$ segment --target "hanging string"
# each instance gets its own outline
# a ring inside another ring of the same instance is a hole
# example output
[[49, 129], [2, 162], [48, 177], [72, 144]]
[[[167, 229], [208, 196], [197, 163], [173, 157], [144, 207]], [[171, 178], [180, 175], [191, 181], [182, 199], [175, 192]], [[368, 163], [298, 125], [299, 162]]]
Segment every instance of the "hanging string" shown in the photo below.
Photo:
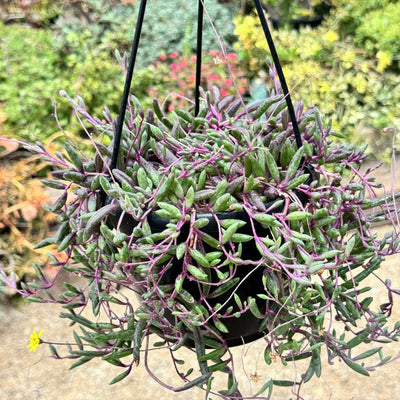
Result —
[[300, 134], [294, 109], [286, 82], [282, 69], [271, 34], [262, 8], [259, 0], [254, 0], [258, 15], [267, 41], [269, 46], [274, 63], [281, 85], [282, 89], [284, 93], [288, 109], [289, 114], [292, 124], [293, 130], [295, 135], [296, 143], [298, 148], [302, 146], [302, 143]]
[[[137, 23], [128, 67], [126, 76], [121, 104], [114, 137], [114, 145], [111, 163], [111, 171], [117, 167], [118, 156], [124, 121], [134, 69], [143, 23], [147, 0], [141, 0]], [[296, 140], [297, 147], [301, 147], [302, 143], [296, 117], [290, 95], [282, 69], [265, 16], [259, 0], [254, 0], [261, 24], [270, 50], [286, 101]], [[199, 114], [201, 74], [202, 50], [203, 15], [204, 11], [204, 0], [198, 0], [197, 46], [196, 65], [195, 110], [195, 115]]]
[[198, 11], [197, 32], [196, 67], [196, 75], [195, 98], [195, 116], [197, 116], [199, 112], [200, 98], [201, 73], [202, 59], [202, 44], [203, 22], [203, 17], [204, 7], [203, 0], [198, 0]]
[[121, 103], [119, 115], [117, 119], [117, 126], [115, 130], [114, 141], [114, 145], [111, 164], [111, 171], [117, 167], [118, 156], [122, 133], [123, 126], [128, 100], [133, 74], [134, 67], [142, 29], [146, 4], [147, 0], [141, 0], [137, 23], [133, 42], [129, 63], [125, 80], [124, 89]]

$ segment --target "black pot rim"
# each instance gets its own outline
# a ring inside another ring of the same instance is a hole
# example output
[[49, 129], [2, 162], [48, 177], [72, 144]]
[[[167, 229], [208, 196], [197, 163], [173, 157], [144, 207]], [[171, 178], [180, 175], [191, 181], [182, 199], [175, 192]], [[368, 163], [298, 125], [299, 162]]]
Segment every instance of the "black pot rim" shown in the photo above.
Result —
[[[250, 221], [249, 215], [244, 210], [229, 210], [231, 211], [216, 212], [215, 214], [210, 212], [200, 213], [196, 213], [195, 219], [197, 220], [201, 218], [208, 219], [209, 223], [204, 227], [200, 229], [206, 233], [210, 233], [218, 231], [218, 220], [237, 219], [249, 223]], [[120, 219], [123, 212], [121, 208], [118, 208], [108, 215], [108, 223], [115, 227], [119, 224], [120, 231], [126, 234], [131, 234], [133, 230], [138, 224], [139, 222], [133, 218], [133, 216], [128, 213], [123, 214], [122, 222]], [[170, 222], [170, 219], [158, 215], [155, 211], [151, 211], [147, 216], [147, 221], [150, 225], [153, 232], [162, 232]], [[275, 199], [264, 204], [266, 209], [271, 211], [267, 213], [281, 213], [284, 207], [283, 204], [274, 207], [275, 203], [283, 199], [284, 198], [280, 196]], [[295, 188], [293, 191], [299, 199], [304, 206], [309, 198], [305, 193]], [[305, 184], [310, 185], [313, 179], [312, 175], [314, 170], [312, 166], [308, 164], [303, 168], [308, 171], [310, 175]], [[190, 230], [190, 222], [187, 220], [181, 228], [181, 233], [188, 233]], [[105, 204], [109, 204], [114, 199], [108, 196], [105, 198]]]

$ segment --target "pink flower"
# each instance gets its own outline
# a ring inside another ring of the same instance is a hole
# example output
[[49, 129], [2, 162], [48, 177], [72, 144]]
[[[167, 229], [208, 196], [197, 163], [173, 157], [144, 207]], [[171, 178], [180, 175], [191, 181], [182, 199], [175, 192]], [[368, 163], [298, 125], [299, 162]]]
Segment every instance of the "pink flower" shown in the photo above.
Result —
[[225, 85], [227, 86], [231, 86], [232, 84], [232, 80], [230, 79], [226, 79], [224, 82]]
[[245, 93], [245, 89], [243, 88], [239, 88], [239, 92], [240, 94], [244, 94]]
[[180, 86], [185, 86], [186, 84], [187, 83], [183, 80], [182, 79], [179, 83]]
[[163, 62], [164, 61], [167, 59], [167, 56], [163, 54], [163, 55], [160, 56], [160, 58]]
[[189, 83], [190, 82], [194, 82], [195, 80], [195, 76], [192, 74], [188, 76]]
[[191, 58], [191, 62], [195, 63], [197, 60], [196, 56], [192, 56]]
[[218, 51], [212, 50], [209, 52], [210, 55], [214, 57], [220, 54]]
[[228, 53], [228, 58], [232, 60], [233, 60], [237, 59], [237, 55], [233, 53]]
[[221, 95], [224, 96], [228, 95], [230, 93], [228, 91], [222, 88], [220, 91]]
[[171, 59], [172, 57], [173, 59], [178, 57], [180, 55], [176, 52], [172, 52], [170, 55]]
[[173, 71], [177, 71], [179, 68], [177, 64], [171, 64], [171, 68]]
[[221, 77], [219, 75], [215, 74], [210, 74], [209, 79], [212, 80], [217, 80]]
[[186, 61], [182, 61], [180, 62], [179, 63], [179, 68], [183, 68], [187, 66], [187, 62]]

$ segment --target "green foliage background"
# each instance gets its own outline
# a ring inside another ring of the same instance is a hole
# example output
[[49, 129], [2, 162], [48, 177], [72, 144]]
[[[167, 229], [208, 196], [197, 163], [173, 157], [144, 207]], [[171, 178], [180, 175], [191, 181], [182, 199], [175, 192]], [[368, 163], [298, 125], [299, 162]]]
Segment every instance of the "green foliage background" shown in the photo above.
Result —
[[[123, 83], [123, 73], [114, 56], [116, 48], [122, 53], [130, 49], [140, 1], [117, 0], [55, 1], [43, 0], [22, 12], [18, 7], [18, 1], [0, 7], [0, 69], [0, 111], [6, 118], [1, 127], [2, 134], [27, 140], [44, 140], [59, 130], [52, 114], [54, 110], [53, 102], [58, 101], [58, 115], [63, 128], [78, 133], [80, 129], [68, 105], [57, 93], [63, 88], [72, 96], [80, 96], [84, 99], [89, 111], [101, 116], [105, 104], [114, 113], [118, 112]], [[323, 24], [316, 29], [303, 28], [295, 31], [288, 24], [272, 32], [294, 99], [316, 104], [326, 116], [352, 140], [360, 143], [368, 137], [372, 152], [387, 158], [391, 149], [391, 133], [382, 134], [383, 127], [400, 125], [400, 71], [398, 54], [400, 49], [400, 2], [395, 0], [382, 0], [378, 2], [370, 0], [331, 0], [333, 7]], [[145, 105], [150, 103], [155, 90], [161, 93], [168, 92], [166, 74], [170, 73], [167, 67], [155, 62], [162, 56], [177, 52], [189, 59], [195, 47], [197, 4], [183, 0], [171, 0], [167, 3], [158, 0], [148, 2], [134, 79], [134, 91]], [[221, 3], [215, 1], [206, 3], [204, 39], [204, 51], [218, 50], [220, 46], [207, 17], [208, 12], [228, 51], [238, 51], [242, 71], [254, 87], [267, 81], [268, 69], [266, 62], [269, 52], [257, 18], [249, 6], [245, 16], [239, 15], [239, 4], [234, 1]]]

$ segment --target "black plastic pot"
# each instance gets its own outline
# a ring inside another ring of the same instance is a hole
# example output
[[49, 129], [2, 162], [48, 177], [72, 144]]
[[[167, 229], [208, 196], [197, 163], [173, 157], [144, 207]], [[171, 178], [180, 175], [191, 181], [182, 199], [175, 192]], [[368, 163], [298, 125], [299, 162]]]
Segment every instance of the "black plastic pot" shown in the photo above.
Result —
[[[254, 298], [261, 313], [265, 314], [267, 310], [267, 303], [256, 295], [264, 292], [262, 280], [266, 267], [245, 266], [237, 266], [235, 277], [240, 277], [240, 283], [220, 296], [206, 300], [213, 307], [218, 303], [222, 304], [227, 303], [221, 310], [221, 315], [228, 307], [233, 307], [233, 312], [240, 311], [232, 296], [233, 290], [245, 302], [249, 296]], [[222, 320], [229, 332], [222, 335], [229, 346], [235, 346], [250, 342], [264, 336], [266, 332], [262, 325], [263, 319], [257, 318], [248, 310], [239, 317], [226, 318]], [[120, 222], [122, 210], [118, 209], [108, 216], [107, 223], [114, 228], [119, 224], [119, 231], [130, 235], [137, 223], [130, 214], [124, 214]], [[239, 229], [237, 233], [253, 234], [247, 213], [240, 211], [217, 212], [218, 220], [230, 219], [236, 219], [244, 221], [246, 225]], [[153, 233], [162, 232], [171, 220], [159, 216], [154, 212], [150, 212], [147, 219]], [[164, 274], [162, 284], [174, 284], [176, 279], [182, 270], [182, 261], [176, 259]], [[198, 213], [195, 219], [206, 218], [210, 221], [201, 231], [218, 238], [219, 231], [217, 221], [212, 213]], [[242, 242], [242, 250], [243, 258], [253, 261], [261, 258], [254, 241]], [[200, 293], [197, 283], [186, 279], [183, 284], [183, 288], [191, 294], [195, 300], [200, 300]], [[177, 240], [181, 243], [187, 240], [190, 225], [188, 221], [182, 228], [180, 235]], [[254, 221], [257, 233], [261, 238], [270, 235], [270, 231]], [[295, 190], [296, 195], [305, 206], [309, 198], [302, 192]], [[272, 209], [275, 214], [283, 211], [283, 204]], [[205, 252], [214, 251], [210, 246], [203, 242]], [[279, 198], [265, 205], [268, 210]], [[166, 315], [170, 322], [174, 324], [174, 317]], [[312, 179], [311, 174], [306, 184], [310, 184]], [[193, 347], [193, 343], [189, 340], [188, 345]], [[215, 273], [215, 281], [219, 281]]]

